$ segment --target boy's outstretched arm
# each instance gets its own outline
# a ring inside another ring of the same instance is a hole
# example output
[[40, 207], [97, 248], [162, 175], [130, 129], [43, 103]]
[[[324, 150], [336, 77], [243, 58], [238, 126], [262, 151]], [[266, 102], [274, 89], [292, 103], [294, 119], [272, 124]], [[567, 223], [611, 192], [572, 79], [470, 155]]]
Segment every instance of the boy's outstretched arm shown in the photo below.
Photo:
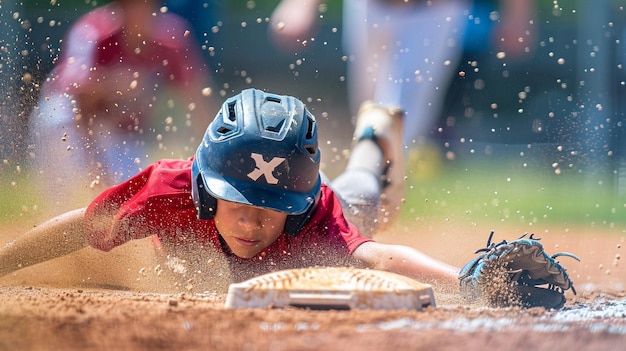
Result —
[[458, 286], [458, 278], [459, 270], [458, 268], [436, 259], [408, 246], [386, 244], [375, 242], [366, 242], [358, 247], [352, 254], [352, 256], [367, 264], [370, 268], [382, 270], [400, 274], [423, 282], [430, 283], [434, 282], [451, 286]]
[[85, 209], [78, 209], [66, 213], [49, 220], [38, 226], [30, 230], [20, 237], [8, 243], [0, 249], [0, 277], [22, 268], [63, 256], [78, 250], [87, 246], [87, 242], [83, 228], [83, 220]]

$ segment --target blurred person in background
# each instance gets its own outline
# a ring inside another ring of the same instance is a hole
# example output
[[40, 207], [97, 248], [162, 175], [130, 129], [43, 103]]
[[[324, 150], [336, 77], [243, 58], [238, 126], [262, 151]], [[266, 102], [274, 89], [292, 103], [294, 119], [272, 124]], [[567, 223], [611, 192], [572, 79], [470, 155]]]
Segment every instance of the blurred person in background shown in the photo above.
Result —
[[207, 124], [211, 105], [211, 78], [189, 24], [179, 16], [170, 13], [155, 0], [118, 0], [93, 10], [76, 20], [63, 38], [61, 52], [55, 66], [43, 84], [38, 104], [30, 118], [31, 146], [33, 165], [39, 185], [45, 188], [47, 195], [54, 195], [65, 202], [72, 201], [89, 187], [101, 182], [106, 186], [125, 180], [151, 161], [164, 156], [178, 156], [187, 153], [201, 135], [197, 126]]
[[[406, 113], [404, 140], [407, 145], [428, 131], [437, 115], [442, 99], [437, 96], [444, 92], [461, 56], [463, 30], [467, 20], [468, 1], [460, 0], [422, 1], [410, 0], [343, 0], [343, 48], [348, 58], [347, 84], [350, 109], [356, 112], [364, 101], [371, 100], [384, 106], [402, 108]], [[280, 49], [296, 51], [301, 40], [309, 38], [315, 27], [315, 19], [318, 13], [319, 1], [311, 0], [283, 0], [273, 13], [270, 25], [270, 36]]]
[[[350, 110], [356, 114], [363, 110], [359, 107], [368, 100], [389, 108], [400, 108], [405, 111], [403, 138], [406, 150], [411, 151], [421, 148], [441, 114], [447, 91], [454, 76], [458, 74], [458, 64], [466, 47], [478, 47], [482, 50], [492, 50], [506, 52], [509, 58], [521, 57], [533, 42], [532, 19], [534, 15], [534, 0], [507, 1], [489, 0], [480, 1], [460, 0], [343, 0], [343, 48], [347, 57], [347, 85]], [[283, 0], [272, 13], [268, 34], [279, 49], [288, 52], [296, 52], [302, 49], [304, 41], [314, 36], [320, 11], [320, 0]], [[477, 18], [476, 11], [484, 16], [470, 33], [465, 32]], [[408, 167], [415, 165], [413, 154]]]

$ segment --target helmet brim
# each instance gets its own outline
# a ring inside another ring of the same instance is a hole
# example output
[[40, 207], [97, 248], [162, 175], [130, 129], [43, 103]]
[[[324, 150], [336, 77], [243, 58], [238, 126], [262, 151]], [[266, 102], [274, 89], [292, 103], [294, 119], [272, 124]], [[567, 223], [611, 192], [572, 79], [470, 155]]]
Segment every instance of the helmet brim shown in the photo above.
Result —
[[202, 176], [206, 189], [213, 197], [226, 201], [234, 202], [257, 207], [264, 208], [292, 215], [297, 215], [306, 212], [314, 202], [317, 194], [320, 190], [321, 184], [321, 178], [318, 174], [317, 182], [308, 196], [301, 193], [283, 190], [278, 191], [277, 189], [269, 187], [262, 187], [243, 181], [236, 179], [228, 179], [217, 175], [203, 174]]

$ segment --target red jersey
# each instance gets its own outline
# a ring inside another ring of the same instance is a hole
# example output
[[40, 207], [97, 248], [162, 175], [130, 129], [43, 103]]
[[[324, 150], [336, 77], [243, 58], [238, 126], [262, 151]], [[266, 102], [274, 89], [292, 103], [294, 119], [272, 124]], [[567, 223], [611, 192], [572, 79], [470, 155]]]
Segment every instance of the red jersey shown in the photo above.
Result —
[[91, 246], [101, 250], [108, 251], [130, 240], [157, 235], [165, 248], [201, 248], [216, 249], [235, 261], [265, 261], [277, 266], [285, 265], [294, 268], [298, 266], [329, 265], [329, 260], [337, 264], [344, 264], [352, 259], [350, 255], [359, 245], [372, 240], [361, 235], [356, 227], [345, 219], [339, 200], [334, 192], [323, 183], [321, 189], [321, 195], [316, 208], [309, 221], [302, 229], [298, 235], [293, 236], [283, 232], [276, 241], [256, 256], [249, 259], [242, 259], [235, 256], [221, 239], [213, 219], [207, 220], [198, 219], [192, 196], [191, 183], [191, 173], [192, 159], [188, 160], [162, 160], [152, 164], [132, 178], [103, 192], [88, 206], [85, 215], [84, 227]]
[[101, 71], [106, 72], [108, 67], [127, 67], [129, 75], [138, 70], [141, 79], [154, 78], [169, 80], [183, 86], [202, 75], [198, 73], [203, 70], [203, 59], [188, 31], [191, 27], [185, 20], [174, 14], [157, 12], [154, 20], [156, 24], [148, 31], [149, 35], [144, 35], [140, 50], [128, 44], [123, 34], [123, 14], [119, 5], [112, 3], [93, 10], [81, 17], [73, 24], [65, 37], [59, 60], [52, 73], [50, 81], [46, 88], [57, 92], [80, 93], [81, 86], [89, 80], [90, 74]]

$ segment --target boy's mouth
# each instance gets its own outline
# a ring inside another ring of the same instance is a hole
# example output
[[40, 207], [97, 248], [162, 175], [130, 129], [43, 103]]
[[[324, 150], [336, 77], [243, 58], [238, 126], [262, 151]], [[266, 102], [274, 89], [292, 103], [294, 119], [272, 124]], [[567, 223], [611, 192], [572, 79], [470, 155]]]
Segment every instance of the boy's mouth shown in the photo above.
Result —
[[236, 237], [235, 239], [238, 244], [242, 246], [252, 247], [253, 246], [257, 245], [259, 242], [259, 240], [250, 240]]

